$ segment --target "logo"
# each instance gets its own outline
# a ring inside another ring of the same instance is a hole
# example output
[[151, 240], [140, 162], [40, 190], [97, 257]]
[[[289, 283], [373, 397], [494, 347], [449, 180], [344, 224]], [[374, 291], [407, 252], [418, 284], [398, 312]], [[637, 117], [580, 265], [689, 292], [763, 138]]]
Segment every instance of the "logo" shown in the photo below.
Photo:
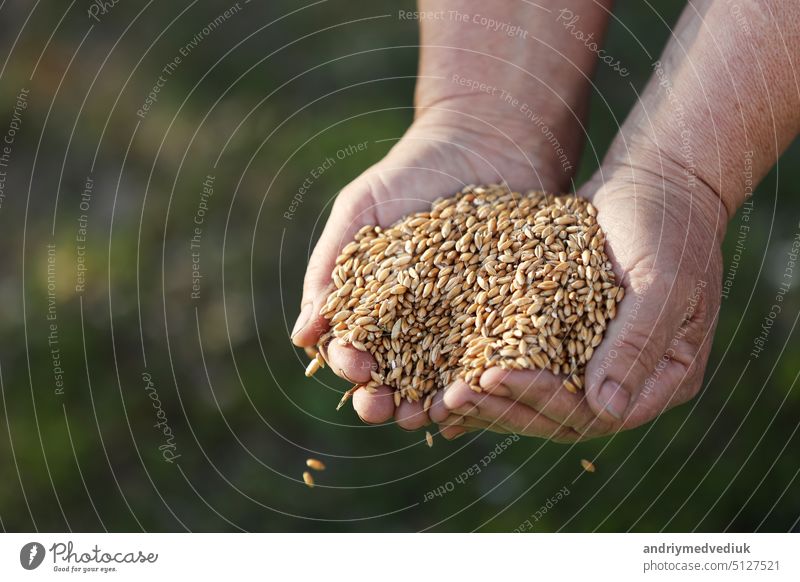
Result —
[[43, 545], [37, 542], [29, 542], [23, 546], [20, 552], [20, 562], [23, 568], [27, 570], [33, 570], [40, 566], [45, 557], [45, 549]]
[[102, 0], [93, 0], [87, 11], [87, 15], [92, 19], [99, 23], [101, 20], [98, 16], [103, 16], [109, 13], [121, 0], [110, 0], [106, 1]]

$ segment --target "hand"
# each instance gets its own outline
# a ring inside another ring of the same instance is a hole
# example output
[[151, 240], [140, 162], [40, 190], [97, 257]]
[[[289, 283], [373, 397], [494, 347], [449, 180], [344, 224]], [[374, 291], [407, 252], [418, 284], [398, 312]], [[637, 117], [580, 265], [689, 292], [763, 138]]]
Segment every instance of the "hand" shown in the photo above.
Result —
[[[331, 271], [339, 251], [364, 224], [387, 226], [409, 213], [427, 208], [434, 199], [457, 192], [467, 184], [506, 182], [511, 188], [565, 191], [581, 150], [583, 138], [582, 123], [588, 108], [589, 80], [597, 58], [581, 41], [562, 31], [546, 14], [555, 15], [565, 3], [545, 0], [534, 5], [517, 2], [488, 3], [477, 0], [419, 0], [421, 13], [453, 11], [490, 17], [496, 22], [516, 24], [536, 41], [534, 46], [475, 23], [458, 23], [445, 19], [422, 19], [420, 23], [420, 62], [415, 94], [416, 117], [413, 125], [387, 156], [342, 191], [308, 265], [301, 315], [291, 336], [295, 344], [304, 347], [314, 345], [328, 324], [318, 315], [329, 290]], [[385, 386], [372, 395], [361, 389], [353, 395], [354, 407], [366, 422], [384, 422], [394, 414], [401, 428], [416, 429], [429, 421], [420, 404], [402, 403], [395, 412], [391, 390]], [[369, 381], [372, 357], [334, 343], [327, 353], [334, 372], [356, 383]], [[569, 0], [567, 7], [579, 16], [586, 32], [601, 40], [608, 20], [608, 1]], [[443, 407], [440, 397], [433, 407]]]
[[[328, 326], [326, 320], [318, 315], [332, 287], [331, 274], [337, 255], [364, 224], [388, 226], [407, 214], [429, 208], [432, 201], [439, 197], [452, 194], [468, 184], [506, 182], [513, 187], [532, 186], [553, 191], [563, 189], [571, 178], [557, 167], [554, 174], [545, 173], [540, 169], [548, 164], [539, 164], [531, 152], [536, 150], [536, 144], [530, 144], [531, 135], [515, 136], [514, 132], [521, 133], [519, 124], [507, 130], [495, 124], [481, 123], [478, 119], [491, 119], [492, 115], [478, 116], [474, 106], [463, 104], [458, 108], [470, 111], [470, 115], [454, 113], [452, 109], [427, 109], [383, 160], [366, 171], [340, 193], [333, 207], [330, 217], [309, 261], [305, 279], [301, 313], [292, 335], [292, 342], [303, 347], [314, 345]], [[392, 390], [383, 385], [373, 395], [360, 388], [353, 395], [354, 407], [363, 420], [370, 423], [387, 422], [393, 415], [401, 427], [414, 430], [430, 422], [421, 404], [404, 402], [395, 410]], [[334, 341], [327, 348], [329, 365], [336, 374], [355, 384], [369, 382], [374, 359], [367, 354]]]
[[584, 393], [572, 394], [562, 387], [562, 380], [542, 370], [519, 371], [487, 370], [481, 378], [482, 394], [459, 382], [444, 391], [443, 406], [431, 411], [431, 419], [442, 424], [442, 435], [451, 438], [469, 430], [484, 429], [542, 437], [564, 442], [607, 435], [646, 423], [670, 408], [691, 399], [699, 390], [711, 346], [720, 300], [721, 260], [720, 244], [727, 219], [726, 210], [715, 193], [698, 182], [693, 193], [686, 186], [686, 175], [676, 168], [660, 174], [619, 165], [602, 169], [579, 193], [592, 200], [598, 211], [598, 221], [607, 235], [606, 250], [626, 294], [586, 369]]

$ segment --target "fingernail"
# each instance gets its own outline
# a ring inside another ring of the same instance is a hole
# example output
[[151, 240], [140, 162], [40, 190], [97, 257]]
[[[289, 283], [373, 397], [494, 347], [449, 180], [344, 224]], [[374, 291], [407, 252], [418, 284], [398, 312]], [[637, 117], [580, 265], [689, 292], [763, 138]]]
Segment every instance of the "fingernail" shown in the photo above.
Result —
[[453, 436], [450, 440], [455, 440], [466, 434], [467, 431], [463, 429], [462, 430]]
[[464, 420], [463, 416], [461, 416], [450, 414], [444, 421], [440, 423], [442, 426], [449, 427], [455, 427], [463, 424]]
[[349, 377], [343, 369], [339, 368], [338, 375], [349, 382], [353, 384], [357, 384], [357, 382], [356, 382]]
[[303, 329], [310, 318], [312, 311], [313, 305], [310, 303], [308, 303], [303, 306], [294, 326], [291, 336], [292, 339]]
[[612, 381], [605, 381], [598, 392], [597, 399], [601, 406], [612, 416], [617, 420], [621, 420], [627, 408], [630, 398], [628, 392], [617, 383]]

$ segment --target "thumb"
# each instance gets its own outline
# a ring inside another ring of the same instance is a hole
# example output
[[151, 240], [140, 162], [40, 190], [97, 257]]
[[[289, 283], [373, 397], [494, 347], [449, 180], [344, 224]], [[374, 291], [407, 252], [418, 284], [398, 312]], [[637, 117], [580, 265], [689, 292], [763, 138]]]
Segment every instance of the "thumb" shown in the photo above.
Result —
[[328, 321], [319, 314], [326, 302], [329, 292], [333, 289], [332, 274], [337, 259], [343, 247], [350, 242], [361, 227], [367, 224], [377, 224], [374, 204], [368, 190], [358, 183], [353, 183], [341, 192], [333, 206], [330, 216], [309, 260], [304, 280], [301, 310], [291, 335], [292, 342], [301, 348], [315, 345], [328, 326]]
[[603, 340], [598, 346], [586, 369], [585, 380], [586, 385], [585, 392], [588, 405], [597, 416], [620, 427], [628, 418], [647, 378], [652, 374], [679, 324], [672, 315], [669, 282], [640, 282], [636, 285], [627, 285], [625, 295], [618, 307], [618, 314], [608, 327]]
[[[410, 177], [421, 169], [408, 149], [400, 149], [397, 144], [387, 157], [368, 169], [341, 191], [334, 204], [329, 218], [310, 258], [306, 272], [300, 313], [291, 336], [293, 343], [301, 348], [315, 345], [328, 327], [328, 321], [319, 315], [333, 286], [332, 273], [341, 250], [352, 241], [356, 233], [365, 225], [373, 225], [385, 227], [401, 217], [429, 205], [430, 200], [407, 195], [409, 191], [416, 193], [416, 188], [409, 188]], [[431, 182], [431, 190], [435, 192], [440, 188]]]

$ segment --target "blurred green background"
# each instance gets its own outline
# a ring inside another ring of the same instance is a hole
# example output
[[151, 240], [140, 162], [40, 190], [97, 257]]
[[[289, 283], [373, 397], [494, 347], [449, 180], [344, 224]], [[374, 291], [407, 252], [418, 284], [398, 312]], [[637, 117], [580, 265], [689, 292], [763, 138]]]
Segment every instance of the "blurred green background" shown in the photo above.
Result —
[[[89, 3], [5, 1], [0, 13], [0, 134], [10, 125], [21, 89], [30, 90], [10, 156], [0, 214], [0, 370], [2, 377], [0, 520], [4, 530], [47, 530], [472, 531], [512, 531], [529, 519], [536, 531], [787, 530], [798, 527], [798, 447], [800, 345], [797, 341], [798, 293], [791, 289], [760, 358], [748, 356], [786, 264], [788, 246], [798, 229], [800, 149], [795, 143], [757, 191], [751, 223], [729, 298], [725, 299], [704, 389], [698, 398], [640, 429], [571, 447], [521, 438], [484, 467], [480, 460], [505, 439], [491, 433], [425, 447], [423, 434], [362, 425], [349, 406], [337, 413], [334, 408], [347, 385], [325, 370], [310, 381], [302, 376], [306, 356], [287, 341], [299, 304], [304, 265], [336, 192], [384, 153], [409, 124], [417, 56], [416, 23], [397, 19], [397, 9], [413, 9], [411, 2], [244, 2], [208, 35], [202, 29], [233, 5], [225, 2], [122, 2], [92, 20]], [[642, 87], [684, 3], [664, 0], [655, 7], [633, 2], [618, 3], [606, 47], [632, 71], [624, 81], [607, 67], [598, 67], [589, 139], [602, 153]], [[342, 147], [365, 141], [368, 149], [339, 161], [315, 181], [290, 221], [282, 217], [309, 172]], [[194, 264], [190, 243], [207, 176], [213, 181]], [[322, 457], [329, 466], [312, 491], [301, 483], [304, 459]], [[736, 217], [726, 242], [726, 270], [732, 263], [739, 221]], [[161, 74], [164, 79], [150, 111], [136, 115]], [[170, 75], [162, 68], [201, 36]], [[192, 270], [201, 272], [200, 299], [192, 299]], [[585, 155], [578, 177], [585, 180], [597, 163]], [[86, 269], [84, 290], [76, 290], [80, 252]], [[580, 458], [596, 459], [597, 473], [582, 473]], [[63, 372], [63, 393], [55, 386], [54, 357]], [[86, 245], [75, 237], [85, 227]]]

